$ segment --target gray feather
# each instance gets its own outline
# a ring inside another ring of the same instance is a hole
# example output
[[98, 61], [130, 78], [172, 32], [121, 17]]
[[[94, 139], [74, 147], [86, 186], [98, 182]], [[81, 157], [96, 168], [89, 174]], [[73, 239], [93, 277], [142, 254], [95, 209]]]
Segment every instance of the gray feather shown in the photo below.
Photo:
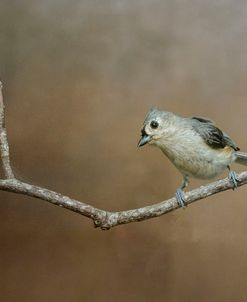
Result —
[[242, 152], [238, 151], [234, 154], [237, 156], [236, 161], [236, 162], [240, 164], [245, 165], [247, 166], [247, 153]]
[[199, 116], [194, 116], [191, 118], [199, 121], [203, 123], [209, 123], [215, 125], [215, 122], [208, 118], [203, 117]]
[[204, 140], [207, 144], [213, 148], [223, 148], [227, 146], [229, 146], [233, 149], [237, 151], [239, 150], [235, 143], [226, 133], [222, 132], [219, 128], [215, 126], [211, 120], [199, 117], [193, 117], [192, 120], [194, 120], [193, 123], [193, 128]]

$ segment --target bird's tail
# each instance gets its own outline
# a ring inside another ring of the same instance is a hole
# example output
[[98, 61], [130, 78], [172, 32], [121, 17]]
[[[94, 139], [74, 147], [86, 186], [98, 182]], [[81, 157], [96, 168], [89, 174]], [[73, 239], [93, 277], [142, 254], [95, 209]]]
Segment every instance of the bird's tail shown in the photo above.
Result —
[[234, 154], [236, 154], [236, 159], [235, 161], [240, 164], [245, 165], [247, 166], [247, 153], [238, 151]]

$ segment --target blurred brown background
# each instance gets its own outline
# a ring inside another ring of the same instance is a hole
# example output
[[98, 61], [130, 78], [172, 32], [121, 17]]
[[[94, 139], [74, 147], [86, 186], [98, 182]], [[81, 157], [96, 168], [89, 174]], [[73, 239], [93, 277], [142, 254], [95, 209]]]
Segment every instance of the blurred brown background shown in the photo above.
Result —
[[[79, 0], [67, 1], [3, 1], [0, 5], [0, 74], [5, 86], [4, 92], [7, 109], [7, 126], [13, 164], [17, 175], [26, 181], [44, 186], [104, 209], [120, 210], [143, 206], [172, 197], [182, 177], [158, 149], [146, 147], [138, 150], [136, 146], [144, 116], [151, 106], [155, 106], [187, 116], [198, 115], [211, 117], [236, 141], [242, 150], [247, 150], [246, 122], [247, 108], [247, 2], [242, 0], [232, 1], [189, 0], [147, 1], [113, 0], [105, 1]], [[88, 219], [37, 199], [1, 192], [0, 203], [0, 300], [4, 302], [83, 301], [206, 301], [247, 301], [246, 283], [247, 279], [247, 214], [246, 185], [235, 191], [222, 193], [157, 219], [118, 227], [106, 233], [94, 228]], [[202, 181], [193, 181], [190, 188], [201, 185]], [[238, 171], [245, 168], [237, 166]]]

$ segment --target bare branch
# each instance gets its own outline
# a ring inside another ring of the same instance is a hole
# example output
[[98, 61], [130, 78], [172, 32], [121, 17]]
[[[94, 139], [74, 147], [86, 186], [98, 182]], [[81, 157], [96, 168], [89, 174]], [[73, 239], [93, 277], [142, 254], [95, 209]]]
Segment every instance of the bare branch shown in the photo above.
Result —
[[1, 81], [0, 84], [0, 150], [3, 168], [4, 173], [5, 177], [9, 179], [14, 178], [14, 175], [10, 164], [9, 153], [9, 147], [7, 139], [7, 135], [5, 125], [5, 121], [4, 106], [2, 90], [3, 87]]
[[[99, 209], [92, 206], [50, 190], [23, 182], [16, 179], [7, 179], [5, 180], [0, 180], [0, 190], [2, 190], [22, 194], [40, 199], [65, 208], [92, 219], [96, 227], [100, 227], [101, 229], [106, 230], [118, 225], [145, 220], [161, 216], [179, 208], [176, 199], [172, 198], [165, 201], [141, 208], [117, 212], [112, 212]], [[232, 189], [232, 184], [227, 177], [225, 178], [193, 190], [185, 194], [185, 202], [187, 205], [194, 202], [207, 197], [226, 190]], [[247, 171], [238, 174], [238, 185], [241, 186], [247, 183]]]
[[[106, 211], [92, 206], [56, 192], [37, 186], [22, 182], [14, 177], [10, 164], [9, 153], [9, 148], [4, 121], [4, 108], [2, 92], [2, 84], [0, 90], [0, 150], [4, 173], [6, 179], [0, 179], [0, 190], [21, 194], [37, 198], [65, 208], [80, 214], [93, 220], [95, 227], [99, 227], [103, 230], [106, 230], [118, 225], [141, 221], [160, 216], [179, 208], [178, 204], [175, 198], [172, 198], [165, 201], [148, 206], [140, 208], [125, 211], [115, 212]], [[187, 205], [191, 203], [226, 190], [232, 189], [232, 184], [227, 177], [226, 179], [219, 180], [186, 193], [185, 196], [185, 202]], [[247, 183], [247, 171], [238, 174], [238, 186], [241, 186]]]

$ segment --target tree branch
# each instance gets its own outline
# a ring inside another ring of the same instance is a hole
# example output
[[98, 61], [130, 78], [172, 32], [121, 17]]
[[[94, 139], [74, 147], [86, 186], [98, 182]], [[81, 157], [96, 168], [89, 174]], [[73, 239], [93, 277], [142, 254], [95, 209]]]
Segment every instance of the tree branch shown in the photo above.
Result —
[[3, 87], [1, 81], [0, 84], [0, 149], [2, 162], [3, 170], [5, 177], [9, 179], [14, 178], [14, 175], [10, 164], [9, 153], [9, 147], [8, 143], [6, 130], [5, 125], [5, 116], [3, 98], [2, 89]]
[[[131, 210], [116, 212], [111, 212], [96, 208], [91, 205], [84, 203], [61, 194], [41, 187], [25, 183], [15, 178], [11, 168], [9, 156], [9, 148], [4, 121], [4, 106], [2, 92], [2, 84], [0, 83], [0, 147], [1, 157], [5, 178], [6, 179], [0, 179], [0, 190], [21, 194], [37, 198], [65, 208], [80, 214], [93, 220], [95, 227], [99, 227], [103, 230], [106, 230], [118, 225], [141, 221], [152, 218], [158, 217], [179, 208], [178, 204], [175, 198], [172, 198], [165, 201], [148, 206]], [[186, 193], [185, 196], [185, 202], [187, 205], [191, 203], [215, 194], [233, 188], [231, 183], [228, 178], [226, 178], [201, 187]], [[247, 183], [247, 171], [238, 174], [238, 186], [241, 186]]]

